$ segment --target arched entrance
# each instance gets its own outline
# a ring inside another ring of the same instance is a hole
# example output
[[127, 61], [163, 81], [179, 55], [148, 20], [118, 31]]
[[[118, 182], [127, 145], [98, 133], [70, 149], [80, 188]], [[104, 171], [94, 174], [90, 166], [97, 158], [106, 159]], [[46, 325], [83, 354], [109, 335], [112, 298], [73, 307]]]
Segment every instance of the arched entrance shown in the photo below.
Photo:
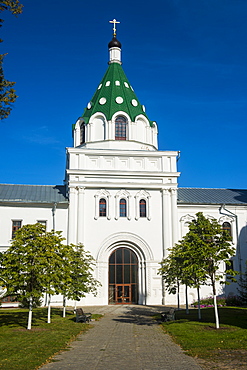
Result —
[[109, 258], [109, 304], [136, 304], [138, 301], [138, 260], [136, 255], [130, 248], [121, 247], [112, 252]]

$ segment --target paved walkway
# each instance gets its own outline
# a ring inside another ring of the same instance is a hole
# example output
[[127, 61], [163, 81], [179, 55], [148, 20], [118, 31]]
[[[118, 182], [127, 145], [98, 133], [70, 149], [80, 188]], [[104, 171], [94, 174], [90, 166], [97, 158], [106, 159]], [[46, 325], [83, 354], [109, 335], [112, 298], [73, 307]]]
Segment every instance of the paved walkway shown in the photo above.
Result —
[[93, 322], [94, 327], [85, 334], [80, 335], [77, 340], [71, 343], [69, 351], [65, 351], [54, 357], [55, 362], [45, 365], [40, 369], [45, 370], [146, 370], [200, 370], [201, 368], [194, 359], [184, 354], [180, 347], [173, 342], [168, 335], [164, 334], [161, 328], [152, 317], [155, 313], [162, 312], [162, 306], [141, 306], [130, 305], [126, 306], [101, 306], [87, 307], [86, 312], [105, 314], [98, 322]]

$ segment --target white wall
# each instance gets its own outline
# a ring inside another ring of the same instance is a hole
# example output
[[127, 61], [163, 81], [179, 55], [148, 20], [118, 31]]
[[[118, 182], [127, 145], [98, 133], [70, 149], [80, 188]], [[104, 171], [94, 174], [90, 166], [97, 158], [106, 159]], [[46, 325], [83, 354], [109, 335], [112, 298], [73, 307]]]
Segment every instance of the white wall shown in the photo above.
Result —
[[[2, 203], [0, 206], [0, 251], [6, 250], [6, 247], [10, 246], [12, 235], [12, 220], [22, 220], [22, 226], [26, 224], [33, 224], [39, 221], [47, 221], [47, 230], [50, 231], [53, 227], [53, 219], [52, 212], [53, 204], [48, 205], [40, 204], [33, 205], [31, 204], [14, 204], [14, 203], [6, 205]], [[67, 206], [61, 206], [64, 208], [57, 207], [55, 217], [55, 224], [56, 230], [61, 230], [63, 237], [67, 238], [67, 225], [68, 213]]]

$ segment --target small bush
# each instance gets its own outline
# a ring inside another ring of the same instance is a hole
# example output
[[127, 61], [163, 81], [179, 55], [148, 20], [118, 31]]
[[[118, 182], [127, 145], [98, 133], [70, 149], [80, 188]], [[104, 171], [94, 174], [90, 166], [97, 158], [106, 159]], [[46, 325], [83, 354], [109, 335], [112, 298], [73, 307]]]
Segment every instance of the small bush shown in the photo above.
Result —
[[[217, 306], [221, 307], [226, 306], [235, 306], [240, 307], [238, 306], [243, 306], [243, 303], [240, 297], [238, 296], [230, 296], [226, 297], [222, 296], [224, 297], [217, 297]], [[214, 301], [212, 296], [209, 297], [200, 299], [200, 306], [201, 308], [208, 307], [214, 307]], [[194, 301], [191, 306], [194, 307], [198, 307], [198, 301]]]
[[240, 296], [228, 296], [226, 299], [226, 306], [243, 306], [244, 304], [244, 303], [241, 298]]
[[[214, 305], [214, 300], [212, 296], [209, 297], [200, 299], [200, 307], [213, 307]], [[220, 306], [226, 306], [226, 298], [224, 297], [217, 297], [217, 305]], [[197, 301], [192, 304], [193, 307], [198, 307], [198, 301]]]

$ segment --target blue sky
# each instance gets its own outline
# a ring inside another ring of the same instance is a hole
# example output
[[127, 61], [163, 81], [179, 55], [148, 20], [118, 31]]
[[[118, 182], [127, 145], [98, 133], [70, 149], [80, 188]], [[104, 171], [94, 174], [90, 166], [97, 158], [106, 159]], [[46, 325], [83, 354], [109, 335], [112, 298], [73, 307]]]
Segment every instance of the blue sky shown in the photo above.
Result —
[[1, 53], [7, 53], [4, 64], [5, 78], [16, 82], [16, 89], [19, 97], [9, 118], [0, 122], [1, 128], [0, 183], [41, 184], [62, 184], [65, 170], [65, 148], [72, 145], [72, 126], [90, 100], [106, 70], [108, 59], [108, 44], [112, 36], [112, 25], [108, 22], [115, 17], [119, 22], [117, 35], [122, 44], [123, 68], [139, 99], [145, 105], [149, 119], [157, 121], [159, 129], [159, 150], [181, 150], [178, 168], [181, 173], [179, 185], [185, 187], [246, 188], [247, 173], [246, 168], [247, 87], [247, 44], [247, 0], [154, 0], [150, 2], [127, 0], [123, 2], [95, 0], [91, 3], [80, 0], [23, 0], [24, 12], [17, 18], [6, 12], [1, 14], [3, 19]]

